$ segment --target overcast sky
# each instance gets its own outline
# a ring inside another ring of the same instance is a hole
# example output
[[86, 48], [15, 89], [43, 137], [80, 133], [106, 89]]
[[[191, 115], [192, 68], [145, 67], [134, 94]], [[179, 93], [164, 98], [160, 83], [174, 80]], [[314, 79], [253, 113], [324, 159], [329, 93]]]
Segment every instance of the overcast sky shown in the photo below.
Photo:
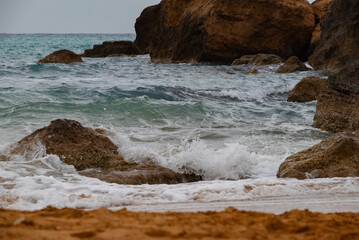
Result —
[[159, 3], [161, 0], [0, 0], [0, 33], [134, 33], [134, 24], [136, 19], [145, 7]]
[[161, 0], [0, 0], [0, 33], [134, 33], [134, 24], [136, 19], [145, 7], [159, 3]]

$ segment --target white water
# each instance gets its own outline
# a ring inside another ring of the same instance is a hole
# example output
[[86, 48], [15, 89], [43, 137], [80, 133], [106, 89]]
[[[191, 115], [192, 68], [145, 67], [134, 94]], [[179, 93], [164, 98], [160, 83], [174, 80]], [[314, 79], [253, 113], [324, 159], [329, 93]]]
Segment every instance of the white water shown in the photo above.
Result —
[[[288, 203], [285, 209], [300, 207], [298, 203], [288, 204], [290, 199], [301, 199], [306, 202], [325, 196], [342, 197], [359, 196], [358, 178], [319, 179], [313, 180], [277, 179], [276, 174], [279, 166], [287, 156], [310, 147], [330, 135], [311, 126], [315, 110], [315, 102], [305, 103], [286, 103], [289, 91], [302, 78], [309, 75], [323, 76], [323, 73], [314, 71], [288, 74], [275, 74], [278, 65], [266, 66], [256, 66], [260, 73], [253, 75], [243, 74], [254, 66], [228, 66], [205, 64], [179, 64], [157, 65], [148, 63], [150, 57], [89, 59], [84, 59], [84, 64], [68, 65], [39, 65], [34, 63], [40, 58], [60, 48], [66, 48], [79, 52], [105, 40], [128, 39], [132, 36], [113, 35], [109, 36], [95, 35], [26, 35], [0, 36], [0, 99], [0, 203], [0, 207], [25, 210], [34, 210], [49, 206], [91, 209], [105, 206], [114, 209], [125, 207], [132, 209], [157, 211], [174, 208], [195, 210], [204, 209], [218, 209], [229, 204], [248, 207], [249, 202], [268, 204], [268, 198]], [[89, 127], [102, 127], [112, 133], [110, 137], [119, 148], [119, 152], [127, 161], [154, 162], [178, 172], [190, 171], [202, 175], [205, 181], [196, 183], [169, 185], [143, 185], [137, 186], [112, 184], [78, 175], [74, 168], [61, 162], [57, 156], [45, 154], [44, 146], [39, 145], [25, 158], [21, 156], [11, 156], [10, 160], [2, 159], [1, 155], [8, 155], [6, 148], [32, 132], [47, 125], [55, 118], [67, 118], [76, 120]], [[333, 204], [324, 204], [320, 201], [328, 210], [335, 211]]]

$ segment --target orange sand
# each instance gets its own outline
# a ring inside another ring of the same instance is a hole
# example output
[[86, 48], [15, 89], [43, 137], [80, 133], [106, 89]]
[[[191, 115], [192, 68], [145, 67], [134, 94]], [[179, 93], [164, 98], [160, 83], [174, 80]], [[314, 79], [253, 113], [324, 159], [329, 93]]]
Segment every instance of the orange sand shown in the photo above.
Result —
[[64, 240], [71, 239], [262, 239], [301, 239], [352, 240], [359, 239], [359, 213], [338, 213], [326, 214], [295, 210], [279, 215], [251, 212], [238, 211], [232, 208], [228, 208], [223, 212], [177, 213], [172, 212], [166, 213], [137, 213], [124, 210], [113, 212], [105, 208], [91, 211], [87, 211], [72, 209], [57, 209], [49, 207], [43, 210], [32, 212], [26, 212], [0, 209], [0, 239], [24, 239], [31, 240], [60, 239]]

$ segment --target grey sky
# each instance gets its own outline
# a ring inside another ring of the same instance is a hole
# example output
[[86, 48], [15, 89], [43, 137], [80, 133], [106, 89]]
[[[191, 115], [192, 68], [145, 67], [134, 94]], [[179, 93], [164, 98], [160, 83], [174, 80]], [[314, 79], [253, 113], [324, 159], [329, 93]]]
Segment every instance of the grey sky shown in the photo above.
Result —
[[[134, 33], [134, 24], [136, 19], [145, 7], [159, 3], [161, 0], [0, 0], [0, 33]], [[308, 0], [312, 2], [315, 0]]]
[[0, 33], [134, 33], [134, 24], [136, 19], [145, 7], [159, 3], [161, 0], [0, 0]]

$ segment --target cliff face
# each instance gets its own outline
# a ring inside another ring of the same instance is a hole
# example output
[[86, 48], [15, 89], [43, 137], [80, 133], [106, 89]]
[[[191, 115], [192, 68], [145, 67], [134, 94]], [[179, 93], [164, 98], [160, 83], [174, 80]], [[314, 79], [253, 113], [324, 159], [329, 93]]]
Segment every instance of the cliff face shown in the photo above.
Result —
[[347, 65], [337, 73], [329, 77], [326, 83], [326, 87], [318, 99], [316, 113], [314, 120], [314, 125], [319, 128], [332, 132], [351, 131], [359, 130], [359, 59]]
[[321, 34], [318, 46], [310, 57], [308, 62], [316, 69], [324, 69], [330, 74], [338, 72], [342, 67], [354, 60], [358, 59], [359, 51], [359, 0], [334, 0], [330, 5], [328, 11], [321, 24]]
[[315, 24], [315, 16], [311, 5], [305, 0], [164, 0], [159, 4], [145, 9], [137, 20], [135, 27], [137, 36], [135, 43], [143, 52], [150, 53], [152, 61], [165, 63], [170, 62], [192, 62], [201, 61], [230, 62], [243, 55], [262, 53], [273, 53], [285, 58], [295, 55], [305, 59], [304, 53], [310, 41]]
[[329, 7], [333, 0], [316, 0], [316, 1], [312, 3], [312, 5], [315, 15], [315, 21], [316, 23], [312, 36], [309, 49], [308, 50], [308, 55], [311, 55], [316, 48], [318, 47], [321, 35], [321, 24], [324, 18], [327, 13]]

